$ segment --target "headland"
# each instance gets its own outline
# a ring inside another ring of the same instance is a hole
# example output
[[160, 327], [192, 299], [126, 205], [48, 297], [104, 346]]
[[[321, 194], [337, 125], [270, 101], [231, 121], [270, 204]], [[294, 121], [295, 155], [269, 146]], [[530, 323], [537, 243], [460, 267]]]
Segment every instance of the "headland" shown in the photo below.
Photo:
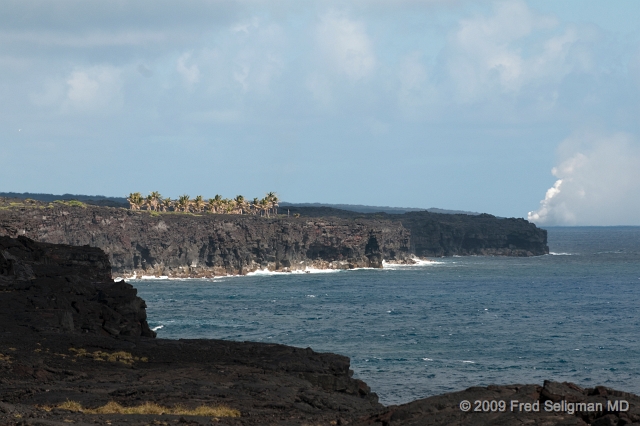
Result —
[[289, 208], [287, 213], [269, 217], [200, 213], [141, 211], [84, 204], [80, 202], [43, 202], [30, 200], [0, 199], [0, 235], [13, 237], [24, 236], [42, 242], [97, 247], [107, 253], [115, 277], [166, 276], [174, 278], [197, 278], [244, 274], [260, 270], [287, 272], [315, 269], [383, 268], [383, 261], [394, 263], [412, 263], [414, 258], [466, 255], [532, 256], [548, 254], [547, 232], [522, 219], [504, 219], [488, 215], [442, 214], [426, 212], [408, 212], [404, 214], [364, 213], [328, 208], [303, 207]]

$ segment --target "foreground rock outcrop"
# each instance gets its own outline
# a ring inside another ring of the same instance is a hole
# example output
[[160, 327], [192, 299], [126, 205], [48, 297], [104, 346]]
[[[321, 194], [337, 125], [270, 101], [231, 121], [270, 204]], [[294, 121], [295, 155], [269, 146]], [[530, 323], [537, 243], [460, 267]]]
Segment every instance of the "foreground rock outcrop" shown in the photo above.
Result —
[[[456, 392], [430, 397], [399, 406], [389, 406], [376, 415], [354, 422], [360, 426], [368, 425], [403, 426], [481, 425], [517, 425], [550, 426], [554, 425], [597, 426], [609, 426], [640, 425], [640, 396], [600, 386], [593, 388], [582, 388], [572, 383], [564, 383], [545, 381], [544, 385], [512, 385], [480, 387], [473, 387], [460, 392]], [[469, 402], [470, 409], [466, 412], [460, 408], [464, 401]]]
[[[544, 386], [526, 385], [475, 387], [464, 391], [427, 398], [399, 406], [383, 407], [364, 382], [353, 378], [348, 357], [274, 344], [212, 340], [167, 340], [154, 338], [147, 325], [144, 303], [127, 283], [112, 281], [107, 256], [97, 248], [38, 243], [23, 237], [16, 239], [1, 237], [0, 242], [0, 425], [58, 425], [73, 424], [146, 425], [150, 424], [233, 425], [562, 425], [640, 425], [640, 397], [602, 387], [584, 389], [569, 383], [545, 382]], [[150, 404], [192, 413], [113, 413], [105, 408], [115, 405], [132, 409]], [[474, 411], [475, 401], [505, 401], [504, 410]], [[204, 406], [223, 408], [236, 417], [197, 414], [193, 409]], [[557, 404], [563, 409], [545, 411], [547, 401]], [[466, 412], [459, 409], [463, 400], [471, 402], [471, 410]], [[511, 410], [513, 399], [523, 404], [523, 409]], [[588, 410], [589, 405], [601, 404], [602, 410]], [[537, 411], [526, 406], [534, 407], [537, 401], [542, 408]]]
[[530, 256], [548, 253], [546, 232], [521, 219], [499, 219], [489, 215], [452, 215], [417, 212], [402, 215], [362, 214], [333, 209], [296, 208], [299, 217], [280, 216], [273, 218], [232, 215], [162, 213], [83, 205], [76, 203], [11, 202], [0, 198], [0, 234], [12, 237], [25, 236], [43, 242], [99, 247], [107, 253], [114, 273], [120, 276], [147, 275], [179, 277], [204, 277], [243, 274], [260, 269], [287, 271], [304, 270], [308, 268], [343, 269], [366, 267], [381, 268], [383, 261], [403, 263], [411, 262], [412, 256], [493, 255]]
[[[136, 296], [136, 290], [127, 283], [112, 281], [107, 256], [98, 248], [38, 243], [24, 237], [16, 238], [0, 237], [0, 424], [60, 424], [55, 422], [130, 424], [146, 424], [160, 417], [151, 415], [86, 414], [55, 408], [67, 400], [91, 409], [114, 401], [124, 406], [133, 406], [151, 402], [165, 406], [181, 405], [192, 408], [205, 404], [226, 406], [241, 413], [241, 418], [227, 420], [233, 424], [299, 424], [305, 419], [326, 422], [365, 415], [382, 407], [364, 382], [352, 378], [348, 357], [273, 344], [229, 342], [217, 340], [155, 340], [155, 334], [148, 328], [144, 301]], [[210, 423], [212, 418], [195, 418], [193, 424]]]
[[19, 324], [36, 331], [78, 332], [112, 336], [141, 336], [154, 337], [155, 333], [149, 329], [146, 319], [145, 302], [136, 295], [137, 291], [129, 284], [112, 280], [109, 259], [102, 250], [86, 246], [80, 247], [42, 243], [37, 243], [25, 237], [12, 238], [0, 236], [0, 323], [3, 328]]

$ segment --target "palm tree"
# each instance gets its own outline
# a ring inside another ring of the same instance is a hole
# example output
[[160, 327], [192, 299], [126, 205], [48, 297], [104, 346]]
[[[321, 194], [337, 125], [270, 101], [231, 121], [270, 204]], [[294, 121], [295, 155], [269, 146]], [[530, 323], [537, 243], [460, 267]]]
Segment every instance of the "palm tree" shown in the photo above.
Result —
[[216, 209], [216, 202], [214, 198], [209, 198], [205, 210], [205, 211], [207, 210], [211, 213], [215, 213]]
[[201, 195], [197, 195], [193, 201], [194, 210], [197, 212], [201, 212], [204, 208], [205, 207], [205, 203], [203, 198]]
[[186, 194], [180, 196], [177, 202], [177, 206], [178, 210], [183, 210], [181, 211], [186, 212], [190, 209], [191, 203], [190, 196]]
[[169, 210], [173, 205], [174, 204], [170, 197], [166, 197], [168, 198], [164, 198], [161, 200], [160, 207], [163, 212], [165, 211], [169, 211]]
[[161, 202], [162, 201], [162, 197], [160, 193], [156, 191], [152, 191], [147, 198], [149, 206], [150, 206], [151, 210], [158, 210], [158, 206]]
[[144, 202], [143, 198], [139, 192], [134, 192], [136, 193], [130, 193], [128, 198], [127, 199], [130, 204], [131, 211], [132, 210], [140, 210]]
[[270, 204], [267, 198], [266, 197], [261, 200], [260, 199], [260, 204], [262, 211], [267, 215], [265, 216], [269, 217], [269, 210]]
[[229, 214], [231, 214], [233, 211], [234, 207], [233, 203], [234, 204], [233, 200], [231, 200], [226, 198], [222, 200], [223, 205], [223, 209], [224, 213]]
[[217, 193], [213, 199], [214, 201], [215, 212], [218, 213], [222, 211], [223, 203], [223, 198], [218, 194]]
[[245, 200], [243, 196], [238, 194], [234, 200], [236, 208], [241, 216], [243, 213], [243, 212], [245, 205]]
[[270, 204], [271, 210], [272, 208], [274, 212], [277, 216], [277, 208], [279, 205], [278, 203], [279, 199], [276, 193], [274, 192], [268, 192], [266, 196]]
[[255, 215], [259, 212], [260, 208], [259, 204], [260, 202], [258, 198], [254, 198], [250, 206], [252, 214]]

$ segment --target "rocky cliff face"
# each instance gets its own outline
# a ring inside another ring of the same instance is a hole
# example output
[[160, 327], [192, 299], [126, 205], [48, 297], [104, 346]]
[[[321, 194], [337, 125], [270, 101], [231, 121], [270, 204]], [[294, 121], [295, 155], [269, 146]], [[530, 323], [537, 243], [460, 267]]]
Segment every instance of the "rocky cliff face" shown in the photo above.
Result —
[[132, 286], [124, 282], [114, 282], [111, 278], [111, 270], [108, 258], [102, 250], [86, 246], [78, 247], [38, 243], [24, 237], [12, 238], [0, 236], [0, 329], [23, 327], [38, 331], [76, 332], [115, 336], [155, 336], [154, 332], [150, 330], [146, 321], [145, 301], [136, 296], [137, 292]]
[[227, 215], [156, 214], [96, 206], [77, 207], [56, 203], [49, 205], [37, 203], [0, 210], [0, 235], [17, 236], [21, 235], [43, 242], [99, 247], [108, 254], [115, 275], [148, 275], [182, 277], [199, 277], [246, 273], [261, 269], [285, 271], [303, 270], [307, 268], [340, 269], [363, 267], [382, 268], [382, 260], [405, 261], [410, 260], [409, 243], [410, 233], [400, 223], [374, 219], [308, 218], [267, 218], [247, 216]]
[[251, 216], [171, 213], [162, 213], [93, 206], [76, 206], [62, 203], [21, 202], [12, 204], [0, 198], [0, 235], [15, 237], [22, 235], [41, 242], [99, 247], [108, 254], [114, 273], [122, 276], [147, 275], [181, 277], [207, 277], [234, 274], [244, 274], [260, 269], [287, 271], [304, 270], [308, 268], [343, 269], [362, 267], [382, 268], [382, 260], [393, 262], [410, 262], [411, 256], [428, 257], [460, 255], [491, 255], [530, 256], [548, 253], [547, 232], [522, 219], [501, 219], [488, 215], [455, 215], [424, 212], [411, 212], [400, 215], [358, 213], [326, 208], [295, 208], [301, 217], [285, 217], [267, 218]]
[[523, 219], [500, 219], [488, 214], [475, 215], [451, 214], [441, 214], [425, 212], [411, 212], [403, 214], [398, 220], [411, 232], [411, 251], [421, 257], [463, 255], [487, 255], [530, 256], [548, 254], [549, 250], [547, 243], [547, 231], [539, 228]]
[[410, 248], [412, 253], [420, 257], [435, 257], [459, 255], [493, 255], [516, 256], [534, 256], [548, 254], [547, 231], [539, 228], [523, 219], [501, 218], [486, 214], [473, 215], [465, 214], [446, 214], [423, 211], [400, 214], [375, 213], [367, 214], [325, 207], [286, 207], [290, 212], [299, 214], [303, 217], [337, 217], [354, 220], [368, 218], [402, 223], [403, 227], [410, 231]]

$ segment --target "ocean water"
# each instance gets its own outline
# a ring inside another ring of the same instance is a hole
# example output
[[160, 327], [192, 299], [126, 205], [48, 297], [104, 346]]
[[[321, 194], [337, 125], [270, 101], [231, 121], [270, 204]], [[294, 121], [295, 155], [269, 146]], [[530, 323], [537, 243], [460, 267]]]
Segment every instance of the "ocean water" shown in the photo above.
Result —
[[132, 280], [147, 303], [149, 324], [163, 338], [209, 338], [280, 343], [350, 356], [355, 376], [367, 382], [385, 404], [403, 403], [419, 398], [480, 385], [522, 383], [541, 383], [545, 380], [570, 381], [586, 387], [601, 385], [640, 394], [640, 227], [549, 228], [550, 255], [530, 258], [480, 257], [443, 258], [417, 266], [393, 266], [380, 270], [365, 269], [325, 273], [295, 274], [267, 273], [210, 280]]

